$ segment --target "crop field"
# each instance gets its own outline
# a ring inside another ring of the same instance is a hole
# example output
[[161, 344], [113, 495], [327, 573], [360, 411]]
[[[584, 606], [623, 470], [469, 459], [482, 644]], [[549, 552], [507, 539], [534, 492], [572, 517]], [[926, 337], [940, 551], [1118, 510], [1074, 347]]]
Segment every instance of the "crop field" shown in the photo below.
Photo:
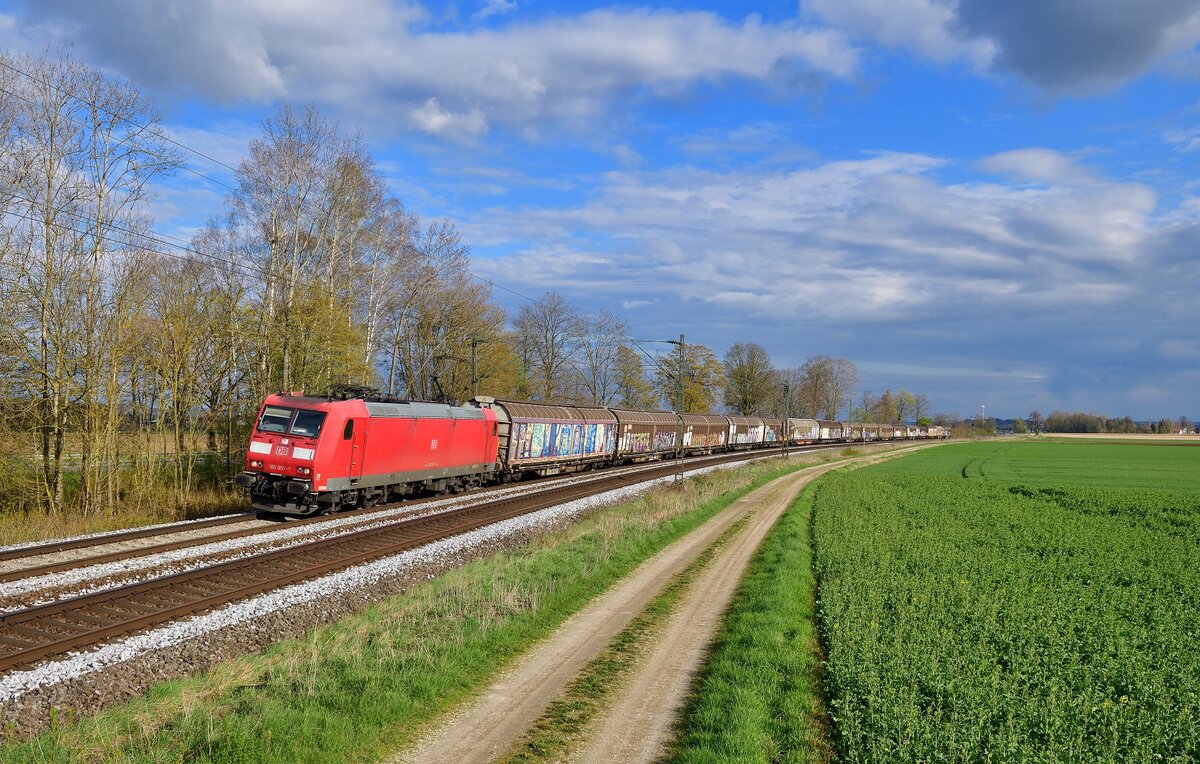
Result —
[[847, 761], [1200, 761], [1200, 447], [1020, 441], [950, 445], [847, 474], [832, 475], [819, 485], [813, 507], [814, 570], [818, 579], [818, 621], [827, 655], [824, 682], [835, 747]]

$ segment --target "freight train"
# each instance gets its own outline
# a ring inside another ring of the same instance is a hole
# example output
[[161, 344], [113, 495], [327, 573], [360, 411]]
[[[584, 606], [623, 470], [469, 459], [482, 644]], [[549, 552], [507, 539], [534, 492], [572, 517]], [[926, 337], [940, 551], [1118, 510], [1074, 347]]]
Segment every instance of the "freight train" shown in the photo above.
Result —
[[260, 512], [301, 516], [365, 507], [417, 493], [458, 491], [486, 484], [508, 482], [530, 475], [547, 476], [674, 456], [682, 432], [681, 452], [690, 455], [783, 445], [947, 437], [944, 427], [869, 424], [794, 418], [783, 419], [667, 412], [509, 401], [480, 396], [464, 405], [392, 399], [357, 387], [316, 398], [293, 392], [268, 396], [261, 407], [246, 454], [245, 471], [234, 478]]

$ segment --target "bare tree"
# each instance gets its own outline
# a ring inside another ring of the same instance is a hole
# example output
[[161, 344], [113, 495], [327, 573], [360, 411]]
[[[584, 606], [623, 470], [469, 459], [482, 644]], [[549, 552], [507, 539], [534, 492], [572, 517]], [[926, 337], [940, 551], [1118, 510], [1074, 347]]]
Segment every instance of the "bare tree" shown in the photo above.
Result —
[[795, 418], [815, 418], [816, 414], [810, 407], [810, 403], [803, 394], [804, 378], [802, 368], [789, 368], [774, 371], [772, 381], [773, 389], [763, 413], [781, 418], [786, 415]]
[[6, 169], [11, 173], [4, 184], [16, 223], [10, 241], [13, 270], [23, 299], [13, 306], [27, 366], [30, 398], [36, 401], [36, 425], [40, 434], [44, 508], [53, 513], [64, 508], [63, 461], [68, 427], [78, 425], [83, 507], [97, 509], [96, 469], [113, 469], [114, 453], [96, 453], [106, 443], [112, 451], [120, 386], [114, 376], [127, 334], [131, 304], [142, 292], [134, 283], [145, 272], [137, 264], [142, 254], [138, 242], [149, 183], [178, 166], [178, 157], [166, 147], [155, 128], [156, 116], [139, 91], [62, 55], [48, 59], [21, 58], [16, 67], [29, 75], [9, 83], [19, 99], [13, 118]]
[[911, 415], [915, 421], [920, 422], [920, 420], [928, 418], [931, 410], [931, 406], [928, 396], [922, 393], [914, 394], [913, 406]]
[[538, 301], [522, 306], [513, 323], [519, 350], [537, 384], [534, 398], [545, 401], [556, 401], [562, 392], [564, 380], [584, 345], [585, 331], [578, 311], [558, 293], [548, 291]]
[[244, 231], [250, 253], [262, 276], [260, 330], [255, 334], [263, 344], [257, 354], [260, 363], [258, 389], [264, 395], [273, 389], [293, 387], [293, 358], [299, 333], [295, 328], [297, 298], [304, 284], [314, 277], [319, 224], [324, 221], [318, 206], [321, 183], [326, 176], [328, 155], [337, 137], [336, 126], [319, 115], [313, 106], [297, 110], [285, 104], [275, 116], [264, 121], [262, 137], [251, 142], [248, 157], [239, 164], [239, 188], [230, 198], [231, 218]]
[[828, 419], [835, 419], [843, 408], [849, 409], [852, 395], [858, 384], [857, 368], [853, 362], [843, 359], [824, 356], [815, 356], [806, 360], [802, 367], [803, 377], [800, 396], [804, 409], [821, 418]]
[[595, 314], [581, 317], [583, 336], [579, 354], [579, 375], [582, 385], [581, 401], [602, 406], [610, 405], [618, 398], [620, 375], [619, 361], [621, 349], [628, 338], [628, 326], [607, 310], [602, 310]]
[[760, 414], [769, 403], [775, 391], [775, 374], [768, 352], [760, 345], [750, 342], [742, 342], [732, 345], [725, 355], [723, 364], [726, 374], [724, 390], [724, 403], [730, 410], [743, 415]]
[[491, 337], [503, 321], [503, 315], [490, 304], [490, 293], [481, 286], [473, 283], [469, 271], [469, 252], [454, 224], [447, 220], [432, 222], [422, 227], [414, 219], [411, 224], [415, 233], [409, 256], [403, 256], [397, 270], [391, 302], [390, 325], [384, 330], [390, 355], [387, 360], [389, 389], [397, 389], [402, 381], [407, 395], [416, 398], [433, 397], [450, 367], [469, 363], [464, 348], [471, 336]]

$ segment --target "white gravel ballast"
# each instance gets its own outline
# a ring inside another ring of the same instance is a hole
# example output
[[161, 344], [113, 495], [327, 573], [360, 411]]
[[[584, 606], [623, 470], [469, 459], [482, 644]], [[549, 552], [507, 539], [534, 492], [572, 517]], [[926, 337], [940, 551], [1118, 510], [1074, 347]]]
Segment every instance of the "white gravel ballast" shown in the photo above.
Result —
[[[69, 707], [91, 712], [97, 705], [131, 696], [164, 679], [182, 676], [238, 653], [268, 644], [281, 633], [302, 633], [308, 627], [358, 609], [351, 605], [379, 599], [381, 591], [397, 591], [465, 561], [508, 547], [552, 527], [560, 526], [597, 507], [637, 496], [655, 485], [671, 482], [674, 477], [664, 477], [533, 512], [412, 550], [267, 593], [111, 643], [11, 673], [0, 678], [0, 708], [26, 732], [37, 732], [52, 707]], [[689, 476], [743, 465], [739, 462], [686, 471]], [[245, 634], [270, 631], [265, 644], [254, 644]], [[404, 580], [406, 585], [396, 588], [379, 586], [390, 580]], [[198, 657], [187, 652], [194, 645], [205, 645]], [[101, 677], [113, 672], [120, 675], [107, 685]], [[272, 621], [272, 628], [258, 628], [260, 621]], [[301, 623], [287, 621], [294, 610]], [[212, 646], [226, 642], [227, 650]]]

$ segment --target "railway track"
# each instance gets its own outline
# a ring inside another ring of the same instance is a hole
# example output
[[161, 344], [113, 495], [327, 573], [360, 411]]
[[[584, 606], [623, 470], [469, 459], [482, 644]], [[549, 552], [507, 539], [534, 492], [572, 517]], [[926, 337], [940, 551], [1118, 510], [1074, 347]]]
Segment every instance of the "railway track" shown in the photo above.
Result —
[[234, 515], [230, 515], [183, 523], [175, 523], [72, 539], [64, 539], [44, 543], [0, 549], [0, 561], [19, 559], [96, 546], [106, 545], [212, 527], [247, 521], [255, 517], [255, 513], [239, 513]]
[[[314, 526], [314, 532], [319, 531], [319, 526], [332, 520], [359, 517], [369, 520], [373, 515], [381, 515], [399, 508], [415, 509], [445, 497], [431, 496], [368, 508], [340, 512], [333, 515], [291, 519], [284, 523], [263, 523], [247, 528], [152, 543], [134, 548], [120, 548], [93, 554], [72, 555], [37, 564], [0, 570], [0, 584], [113, 562], [119, 562], [192, 547], [268, 534], [283, 528]], [[165, 539], [200, 530], [254, 521], [254, 513], [241, 513], [236, 515], [182, 524], [174, 524], [80, 539], [70, 539], [0, 551], [0, 562], [30, 558], [74, 551], [86, 552], [89, 547], [100, 549], [127, 542], [160, 537]], [[690, 467], [715, 458], [711, 456], [690, 457], [684, 464]], [[631, 472], [648, 469], [645, 464], [624, 470]], [[770, 455], [772, 451], [763, 451], [762, 455]], [[0, 598], [5, 594], [0, 588]]]
[[[0, 617], [0, 673], [29, 666], [51, 657], [96, 645], [110, 638], [127, 635], [282, 587], [345, 569], [508, 519], [566, 502], [676, 473], [676, 463], [670, 462], [631, 473], [625, 472], [566, 484], [540, 492], [495, 499], [476, 506], [405, 519], [327, 539], [307, 543], [8, 613]], [[729, 454], [686, 463], [690, 467], [744, 460], [762, 454]]]

